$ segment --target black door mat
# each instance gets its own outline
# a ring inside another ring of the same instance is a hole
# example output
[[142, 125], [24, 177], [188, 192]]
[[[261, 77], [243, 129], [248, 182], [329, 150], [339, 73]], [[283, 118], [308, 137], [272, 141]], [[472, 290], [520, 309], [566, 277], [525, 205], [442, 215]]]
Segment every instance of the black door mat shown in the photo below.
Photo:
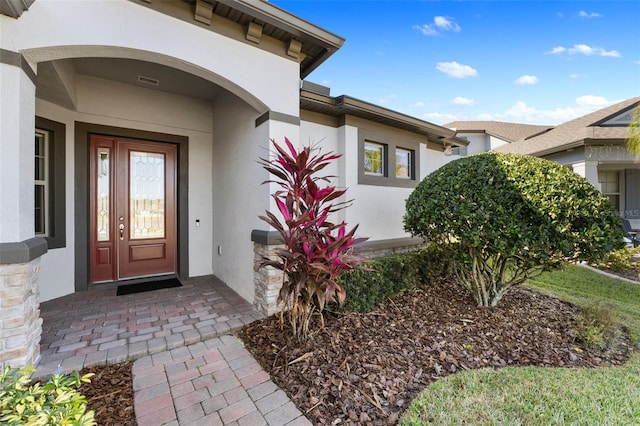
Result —
[[163, 280], [149, 281], [134, 284], [122, 285], [118, 286], [117, 291], [117, 296], [144, 292], [167, 288], [171, 288], [183, 286], [177, 278], [172, 278]]

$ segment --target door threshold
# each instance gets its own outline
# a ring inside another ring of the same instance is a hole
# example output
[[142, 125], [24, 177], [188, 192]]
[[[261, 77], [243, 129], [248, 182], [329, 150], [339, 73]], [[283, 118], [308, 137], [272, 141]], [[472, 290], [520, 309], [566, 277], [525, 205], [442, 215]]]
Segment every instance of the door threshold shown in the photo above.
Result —
[[116, 288], [121, 285], [138, 284], [136, 283], [158, 281], [174, 278], [181, 279], [177, 273], [169, 273], [167, 274], [163, 274], [151, 275], [140, 277], [127, 278], [119, 280], [113, 281], [101, 282], [89, 284], [88, 291], [95, 290], [102, 290], [107, 289]]

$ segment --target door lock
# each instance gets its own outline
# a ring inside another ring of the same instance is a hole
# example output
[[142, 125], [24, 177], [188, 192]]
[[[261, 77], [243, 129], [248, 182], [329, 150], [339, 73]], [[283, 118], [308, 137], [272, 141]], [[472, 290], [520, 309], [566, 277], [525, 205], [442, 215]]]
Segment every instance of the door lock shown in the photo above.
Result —
[[125, 225], [122, 223], [118, 225], [120, 236], [120, 240], [124, 240], [124, 233]]

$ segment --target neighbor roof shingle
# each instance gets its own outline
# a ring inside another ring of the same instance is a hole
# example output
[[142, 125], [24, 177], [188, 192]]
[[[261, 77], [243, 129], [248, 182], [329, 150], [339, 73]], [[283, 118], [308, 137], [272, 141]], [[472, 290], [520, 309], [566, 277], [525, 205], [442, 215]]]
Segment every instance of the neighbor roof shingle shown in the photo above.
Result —
[[628, 132], [628, 126], [599, 126], [598, 124], [640, 103], [640, 97], [633, 97], [594, 112], [564, 123], [543, 134], [498, 147], [496, 151], [508, 153], [535, 155], [543, 155], [583, 144], [585, 140], [594, 139], [626, 139]]
[[546, 131], [554, 127], [545, 125], [534, 125], [495, 121], [454, 121], [443, 126], [454, 129], [459, 133], [486, 133], [495, 136], [512, 143]]

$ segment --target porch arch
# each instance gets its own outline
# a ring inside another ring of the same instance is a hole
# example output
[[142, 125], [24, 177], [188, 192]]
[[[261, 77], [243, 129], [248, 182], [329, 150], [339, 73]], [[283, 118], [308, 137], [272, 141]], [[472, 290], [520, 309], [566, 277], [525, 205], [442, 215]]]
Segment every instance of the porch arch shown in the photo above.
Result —
[[259, 113], [264, 113], [270, 109], [266, 104], [247, 88], [241, 86], [235, 82], [215, 72], [200, 65], [172, 56], [157, 52], [126, 47], [116, 46], [93, 46], [71, 45], [64, 46], [43, 47], [25, 50], [21, 52], [30, 64], [35, 65], [39, 63], [68, 59], [87, 58], [97, 58], [128, 59], [153, 63], [170, 67], [194, 75], [210, 82], [228, 91], [244, 101]]

